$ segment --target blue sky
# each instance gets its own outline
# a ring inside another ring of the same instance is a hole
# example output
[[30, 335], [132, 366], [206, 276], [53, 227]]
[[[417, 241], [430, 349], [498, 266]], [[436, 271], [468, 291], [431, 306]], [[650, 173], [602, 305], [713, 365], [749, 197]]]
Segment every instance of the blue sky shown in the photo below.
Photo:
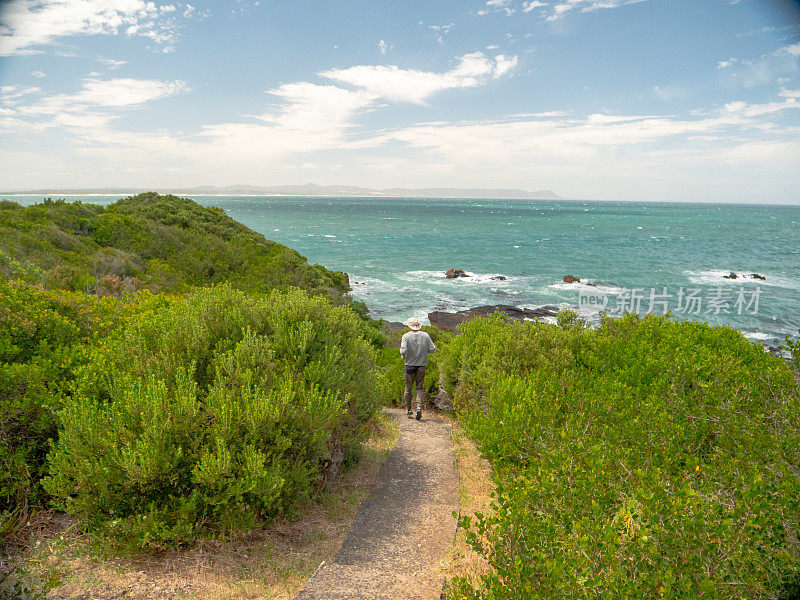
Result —
[[320, 183], [384, 187], [472, 187], [549, 189], [564, 197], [583, 199], [800, 203], [800, 8], [797, 2], [770, 0], [488, 0], [451, 2], [295, 1], [146, 2], [142, 0], [4, 0], [0, 10], [0, 189], [119, 186], [143, 189], [200, 185]]

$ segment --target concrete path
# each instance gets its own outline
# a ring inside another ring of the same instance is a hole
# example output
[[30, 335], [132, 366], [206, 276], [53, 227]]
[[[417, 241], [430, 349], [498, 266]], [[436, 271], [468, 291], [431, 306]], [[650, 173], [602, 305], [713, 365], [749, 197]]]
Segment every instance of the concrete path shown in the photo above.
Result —
[[422, 421], [409, 420], [402, 409], [386, 409], [397, 420], [401, 431], [398, 442], [381, 468], [371, 496], [362, 502], [350, 532], [334, 561], [321, 567], [294, 600], [438, 600], [445, 579], [439, 572], [439, 564], [454, 539], [456, 524], [451, 512], [458, 509], [458, 478], [449, 425], [431, 412], [424, 414]]

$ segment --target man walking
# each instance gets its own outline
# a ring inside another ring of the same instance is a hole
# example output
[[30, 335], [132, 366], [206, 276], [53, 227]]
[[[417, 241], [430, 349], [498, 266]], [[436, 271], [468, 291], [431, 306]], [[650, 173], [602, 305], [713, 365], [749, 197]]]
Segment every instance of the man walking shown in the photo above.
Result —
[[403, 335], [400, 348], [400, 352], [405, 364], [405, 381], [404, 400], [408, 418], [412, 418], [412, 385], [416, 386], [417, 403], [416, 420], [421, 420], [424, 386], [424, 380], [428, 354], [435, 351], [435, 346], [428, 333], [420, 330], [422, 326], [418, 318], [410, 318], [404, 323], [411, 330]]

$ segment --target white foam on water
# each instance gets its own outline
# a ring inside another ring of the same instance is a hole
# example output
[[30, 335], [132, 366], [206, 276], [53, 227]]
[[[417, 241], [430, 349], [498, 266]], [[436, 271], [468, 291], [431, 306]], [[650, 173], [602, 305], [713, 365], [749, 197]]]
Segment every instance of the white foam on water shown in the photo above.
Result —
[[758, 331], [754, 332], [741, 331], [742, 335], [747, 338], [750, 339], [762, 341], [767, 340], [771, 340], [776, 339], [775, 335], [763, 332]]
[[447, 283], [447, 285], [458, 285], [481, 284], [491, 283], [499, 281], [491, 278], [503, 276], [506, 277], [505, 282], [515, 281], [519, 278], [511, 276], [505, 276], [498, 273], [476, 273], [465, 270], [467, 277], [460, 277], [449, 279], [446, 278], [445, 271], [417, 270], [413, 270], [397, 276], [404, 281], [423, 281], [429, 283]]
[[421, 280], [429, 282], [433, 282], [437, 280], [442, 280], [446, 279], [444, 271], [422, 270], [413, 270], [397, 276], [404, 281], [417, 281]]
[[377, 278], [365, 276], [359, 276], [351, 274], [351, 279], [359, 284], [353, 286], [353, 293], [360, 295], [367, 295], [380, 294], [389, 292], [396, 293], [407, 293], [417, 291], [414, 287], [396, 284]]
[[626, 288], [610, 284], [598, 283], [594, 285], [588, 285], [596, 283], [592, 280], [583, 280], [580, 282], [570, 283], [566, 283], [562, 281], [548, 285], [548, 287], [559, 290], [570, 291], [576, 290], [595, 293], [599, 295], [604, 294], [614, 295], [619, 293]]
[[336, 238], [336, 236], [331, 234], [324, 234], [323, 237], [330, 238]]
[[470, 283], [481, 284], [490, 283], [499, 280], [492, 279], [496, 277], [506, 277], [505, 282], [515, 281], [518, 278], [510, 276], [506, 276], [499, 273], [477, 273], [466, 271], [466, 274], [470, 277], [464, 278], [456, 278], [460, 281]]
[[739, 276], [735, 279], [728, 279], [723, 277], [730, 274], [730, 270], [713, 269], [698, 271], [685, 270], [684, 273], [691, 282], [698, 285], [710, 285], [714, 286], [729, 285], [749, 285], [771, 286], [780, 287], [788, 289], [800, 290], [800, 279], [791, 278], [779, 276], [775, 276], [765, 272], [759, 273], [767, 279], [763, 280], [752, 277], [753, 270], [747, 271], [742, 270], [736, 271], [732, 271]]

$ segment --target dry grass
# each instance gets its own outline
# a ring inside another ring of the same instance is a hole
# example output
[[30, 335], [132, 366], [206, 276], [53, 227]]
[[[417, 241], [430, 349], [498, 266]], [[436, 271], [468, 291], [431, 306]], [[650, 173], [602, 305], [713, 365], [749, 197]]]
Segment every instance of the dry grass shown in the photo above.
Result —
[[[459, 478], [460, 512], [461, 516], [473, 516], [477, 513], [490, 514], [491, 494], [495, 487], [491, 479], [491, 468], [487, 460], [483, 457], [458, 423], [451, 420], [454, 449], [457, 459]], [[468, 578], [475, 581], [483, 574], [489, 573], [490, 568], [486, 561], [466, 543], [465, 530], [458, 528], [453, 546], [448, 552], [448, 558], [441, 563], [441, 571], [448, 580], [456, 576]]]
[[362, 500], [370, 494], [380, 467], [397, 441], [400, 430], [390, 416], [380, 415], [371, 428], [371, 435], [358, 466], [340, 476], [331, 491], [325, 493], [319, 501], [302, 507], [300, 518], [294, 521], [278, 520], [270, 526], [225, 540], [202, 542], [190, 549], [129, 558], [101, 558], [93, 550], [89, 539], [76, 532], [77, 525], [67, 516], [47, 513], [39, 516], [40, 522], [30, 524], [31, 537], [27, 548], [12, 559], [28, 574], [26, 579], [50, 590], [46, 597], [54, 599], [202, 599], [206, 600], [239, 599], [288, 599], [294, 596], [323, 561], [331, 561], [342, 545]]

